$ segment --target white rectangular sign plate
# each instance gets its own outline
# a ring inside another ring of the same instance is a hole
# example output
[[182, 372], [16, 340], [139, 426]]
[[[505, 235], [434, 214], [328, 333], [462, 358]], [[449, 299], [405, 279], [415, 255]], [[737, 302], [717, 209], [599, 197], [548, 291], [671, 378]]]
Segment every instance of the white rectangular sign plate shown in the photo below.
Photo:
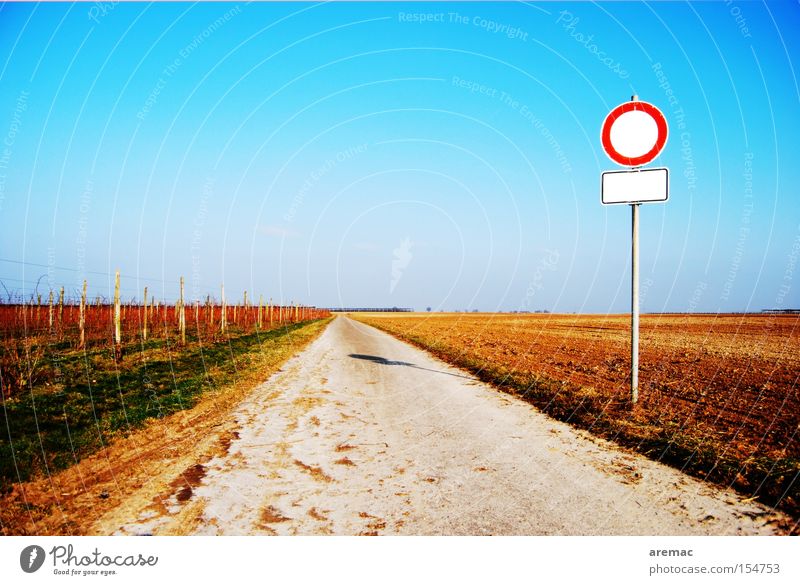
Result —
[[664, 202], [668, 200], [668, 168], [653, 168], [649, 169], [612, 171], [601, 172], [601, 201], [603, 205], [654, 202]]

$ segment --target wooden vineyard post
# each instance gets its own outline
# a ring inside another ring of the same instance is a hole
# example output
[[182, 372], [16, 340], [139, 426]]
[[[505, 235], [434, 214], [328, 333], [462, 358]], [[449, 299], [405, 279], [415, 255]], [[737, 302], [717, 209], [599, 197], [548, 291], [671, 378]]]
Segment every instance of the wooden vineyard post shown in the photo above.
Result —
[[226, 306], [224, 288], [224, 283], [221, 287], [221, 309], [220, 330], [223, 335], [226, 329], [227, 316], [226, 313]]
[[207, 309], [209, 326], [213, 328], [214, 320], [214, 306], [211, 301], [210, 296], [211, 295], [207, 295], [206, 303]]
[[186, 341], [185, 334], [185, 317], [184, 294], [184, 278], [182, 275], [180, 278], [180, 286], [179, 309], [179, 326], [181, 342], [181, 345], [185, 345]]
[[60, 289], [59, 298], [59, 312], [58, 314], [59, 328], [63, 328], [63, 311], [65, 291], [63, 285]]
[[271, 328], [272, 326], [272, 298], [270, 298], [268, 302], [267, 310], [268, 314], [269, 327]]
[[257, 325], [259, 330], [262, 329], [262, 321], [263, 299], [263, 295], [259, 295], [259, 302], [257, 320]]
[[82, 293], [80, 301], [79, 326], [80, 334], [79, 345], [80, 349], [85, 347], [85, 318], [86, 304], [87, 282], [85, 279], [83, 283]]
[[120, 295], [120, 273], [118, 269], [115, 273], [115, 281], [114, 304], [113, 314], [114, 322], [114, 341], [115, 351], [114, 351], [116, 359], [121, 359], [122, 355], [121, 346], [121, 318]]
[[54, 304], [53, 306], [54, 298], [53, 292], [54, 291], [50, 290], [49, 297], [49, 329], [51, 333], [53, 329], [54, 315]]
[[143, 328], [142, 333], [143, 337], [143, 341], [147, 340], [148, 311], [148, 288], [146, 285], [144, 288], [144, 298], [143, 303], [144, 307], [143, 322]]
[[247, 292], [245, 289], [243, 296], [243, 323], [242, 323], [244, 327], [247, 327], [248, 321], [248, 305]]

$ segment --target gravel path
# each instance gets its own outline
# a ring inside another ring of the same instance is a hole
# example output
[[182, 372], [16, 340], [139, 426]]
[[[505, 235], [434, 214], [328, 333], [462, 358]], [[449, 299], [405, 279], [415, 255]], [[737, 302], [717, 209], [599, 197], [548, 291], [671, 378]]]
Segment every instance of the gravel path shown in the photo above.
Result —
[[250, 395], [235, 411], [237, 427], [226, 453], [204, 462], [166, 489], [164, 504], [136, 509], [128, 522], [100, 530], [122, 534], [591, 534], [773, 534], [778, 515], [763, 506], [707, 484], [550, 419], [526, 403], [506, 395], [376, 329], [340, 316], [305, 350]]

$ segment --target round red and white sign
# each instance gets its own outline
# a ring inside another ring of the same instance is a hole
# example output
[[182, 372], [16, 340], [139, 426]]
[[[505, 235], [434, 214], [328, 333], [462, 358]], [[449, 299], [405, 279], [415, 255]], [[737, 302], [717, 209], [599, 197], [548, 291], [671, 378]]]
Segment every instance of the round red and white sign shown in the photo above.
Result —
[[601, 132], [601, 142], [606, 153], [615, 162], [624, 166], [636, 167], [649, 163], [657, 157], [666, 143], [668, 135], [668, 128], [666, 119], [661, 111], [650, 103], [639, 101], [631, 101], [622, 104], [613, 109], [604, 120]]

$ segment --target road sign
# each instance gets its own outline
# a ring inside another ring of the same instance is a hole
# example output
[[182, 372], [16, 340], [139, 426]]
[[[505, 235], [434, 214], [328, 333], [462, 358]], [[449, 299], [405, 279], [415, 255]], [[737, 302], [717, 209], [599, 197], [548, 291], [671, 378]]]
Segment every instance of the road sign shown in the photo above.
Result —
[[[631, 403], [635, 405], [638, 400], [639, 317], [639, 205], [644, 202], [666, 201], [669, 195], [668, 184], [669, 174], [667, 168], [641, 169], [636, 168], [624, 171], [606, 171], [601, 174], [601, 203], [606, 204], [631, 204], [631, 210], [631, 371]], [[640, 101], [634, 94], [631, 100], [614, 108], [605, 119], [601, 128], [601, 143], [608, 156], [622, 166], [638, 167], [654, 160], [665, 146], [668, 135], [668, 126], [663, 113], [650, 103]]]
[[668, 168], [660, 168], [627, 170], [617, 171], [606, 171], [601, 173], [601, 202], [605, 205], [642, 203], [647, 202], [664, 202], [668, 200], [669, 192], [668, 186], [669, 178]]
[[601, 131], [601, 144], [611, 160], [623, 166], [637, 167], [653, 161], [665, 146], [668, 136], [668, 128], [666, 119], [661, 111], [650, 103], [638, 101], [631, 101], [622, 104], [613, 109], [604, 120]]

